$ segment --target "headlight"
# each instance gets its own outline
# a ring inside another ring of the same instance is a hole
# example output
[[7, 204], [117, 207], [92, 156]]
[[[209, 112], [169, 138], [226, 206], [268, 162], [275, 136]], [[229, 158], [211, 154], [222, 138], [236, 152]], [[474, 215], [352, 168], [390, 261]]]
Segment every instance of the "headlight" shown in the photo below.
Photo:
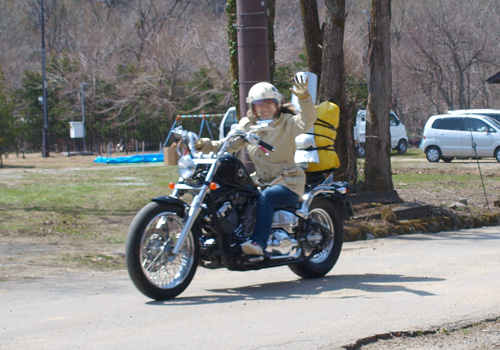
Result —
[[182, 157], [181, 157], [178, 162], [178, 172], [181, 177], [185, 179], [189, 179], [193, 176], [195, 172], [196, 166], [191, 156], [190, 155], [186, 155]]

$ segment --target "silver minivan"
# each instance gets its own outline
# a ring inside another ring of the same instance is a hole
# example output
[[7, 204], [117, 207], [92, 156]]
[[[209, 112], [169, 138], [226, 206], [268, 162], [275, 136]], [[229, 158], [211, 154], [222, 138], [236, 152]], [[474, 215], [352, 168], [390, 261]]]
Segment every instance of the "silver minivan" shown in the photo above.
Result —
[[481, 115], [488, 116], [500, 122], [500, 110], [496, 109], [465, 109], [463, 110], [452, 110], [448, 111], [449, 114], [453, 114], [468, 115], [472, 114], [473, 115]]
[[478, 115], [447, 114], [431, 116], [425, 124], [423, 136], [422, 148], [426, 154], [427, 159], [431, 162], [437, 162], [441, 159], [445, 162], [451, 162], [453, 158], [476, 158], [495, 157], [498, 162], [500, 162], [500, 122], [488, 116]]

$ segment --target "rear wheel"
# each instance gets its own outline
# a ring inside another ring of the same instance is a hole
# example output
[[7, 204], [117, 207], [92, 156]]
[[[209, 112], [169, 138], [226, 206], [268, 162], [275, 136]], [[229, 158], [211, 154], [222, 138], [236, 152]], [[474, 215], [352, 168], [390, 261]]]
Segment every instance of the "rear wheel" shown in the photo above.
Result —
[[441, 158], [441, 152], [438, 147], [432, 146], [426, 150], [426, 157], [429, 162], [439, 162], [439, 161]]
[[406, 140], [405, 139], [401, 139], [398, 143], [397, 148], [398, 153], [401, 154], [405, 154], [407, 151], [408, 145]]
[[129, 274], [136, 287], [145, 295], [156, 300], [172, 299], [184, 291], [190, 283], [195, 273], [199, 261], [200, 249], [199, 244], [195, 238], [199, 236], [191, 230], [177, 255], [172, 252], [178, 240], [183, 227], [183, 208], [172, 204], [152, 202], [146, 206], [136, 215], [129, 229], [126, 245], [126, 261]]
[[[338, 214], [333, 203], [326, 199], [320, 199], [312, 203], [310, 210], [310, 218], [326, 230], [313, 230], [307, 233], [309, 237], [320, 236], [321, 238], [317, 240], [312, 239], [303, 244], [304, 255], [306, 256], [314, 254], [309, 260], [289, 266], [292, 271], [299, 276], [305, 279], [322, 277], [330, 271], [338, 260], [341, 250], [343, 242], [343, 226]], [[318, 253], [318, 248], [321, 249]]]

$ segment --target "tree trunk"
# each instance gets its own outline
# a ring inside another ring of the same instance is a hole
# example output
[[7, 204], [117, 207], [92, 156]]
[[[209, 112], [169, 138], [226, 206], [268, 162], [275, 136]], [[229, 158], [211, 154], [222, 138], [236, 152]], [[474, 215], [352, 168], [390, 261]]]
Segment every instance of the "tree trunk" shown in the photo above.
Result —
[[391, 73], [391, 57], [390, 34], [391, 12], [391, 0], [372, 0], [371, 13], [371, 24], [369, 36], [369, 47], [367, 57], [367, 61], [369, 74], [368, 79], [368, 98], [366, 132], [365, 185], [365, 190], [376, 191], [393, 190], [390, 157], [391, 148], [390, 141], [389, 120], [392, 78]]
[[310, 72], [315, 73], [318, 77], [318, 81], [320, 81], [322, 60], [322, 40], [318, 14], [317, 1], [315, 0], [300, 0], [303, 28], [306, 50], [308, 61], [308, 68]]
[[344, 38], [345, 16], [345, 0], [326, 0], [327, 12], [327, 17], [324, 36], [322, 66], [322, 74], [319, 86], [319, 101], [323, 101], [330, 100], [339, 106], [340, 110], [340, 121], [335, 146], [341, 164], [340, 168], [336, 170], [336, 178], [350, 181], [354, 181], [356, 170], [356, 163], [355, 152], [352, 133], [353, 127], [353, 113], [349, 113], [346, 102], [344, 59], [343, 44]]

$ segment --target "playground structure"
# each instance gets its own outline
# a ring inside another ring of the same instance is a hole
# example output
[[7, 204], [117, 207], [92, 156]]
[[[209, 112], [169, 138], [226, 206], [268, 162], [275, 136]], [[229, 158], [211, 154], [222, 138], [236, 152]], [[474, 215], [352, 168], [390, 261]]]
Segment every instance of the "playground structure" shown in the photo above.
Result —
[[[209, 118], [222, 118], [226, 114], [201, 114], [199, 115], [177, 115], [171, 128], [163, 144], [163, 148], [168, 147], [174, 128], [182, 125], [182, 120], [196, 120], [201, 119], [200, 127], [197, 135], [200, 137], [205, 129], [206, 128], [211, 139], [214, 139]], [[97, 157], [93, 162], [108, 164], [122, 164], [139, 163], [164, 162], [164, 153], [146, 154], [142, 154], [138, 154], [130, 156], [114, 157]]]
[[201, 123], [200, 128], [198, 133], [198, 137], [201, 137], [203, 131], [206, 126], [211, 139], [214, 139], [210, 125], [210, 124], [207, 118], [215, 118], [220, 117], [220, 118], [224, 117], [224, 114], [204, 114], [200, 115], [177, 115], [173, 124], [164, 142], [163, 147], [167, 147], [169, 141], [173, 131], [175, 127], [180, 126], [182, 119], [194, 119], [201, 118]]

